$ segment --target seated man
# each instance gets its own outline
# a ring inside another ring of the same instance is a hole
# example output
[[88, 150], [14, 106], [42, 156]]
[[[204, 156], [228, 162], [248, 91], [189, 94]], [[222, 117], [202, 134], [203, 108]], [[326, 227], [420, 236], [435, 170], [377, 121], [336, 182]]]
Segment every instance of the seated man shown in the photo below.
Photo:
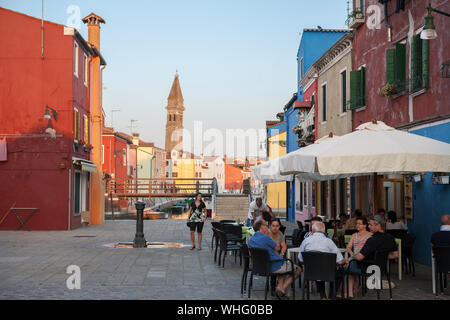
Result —
[[[312, 218], [311, 219], [310, 221], [311, 225], [311, 230], [315, 223], [320, 222], [322, 222], [322, 219], [320, 217], [316, 216]], [[305, 234], [304, 239], [311, 236], [313, 233], [314, 232], [310, 231]]]
[[[361, 262], [372, 261], [375, 259], [375, 251], [389, 251], [393, 252], [397, 250], [397, 246], [394, 237], [390, 234], [384, 232], [386, 227], [386, 221], [384, 217], [380, 215], [376, 215], [371, 217], [369, 221], [369, 226], [370, 232], [374, 235], [365, 242], [363, 247], [358, 254], [354, 255], [349, 261], [354, 260]], [[361, 272], [361, 263], [353, 264], [350, 268], [352, 272], [359, 273]], [[390, 257], [395, 257], [395, 255], [390, 255]]]
[[444, 214], [441, 218], [441, 224], [440, 231], [433, 233], [431, 239], [431, 243], [432, 247], [437, 246], [450, 246], [450, 215], [448, 214]]
[[[266, 222], [260, 219], [253, 224], [253, 228], [256, 233], [249, 239], [248, 246], [254, 248], [259, 248], [268, 250], [270, 259], [271, 261], [270, 272], [275, 273], [282, 273], [286, 272], [291, 271], [291, 263], [287, 261], [283, 261], [282, 256], [278, 255], [276, 252], [280, 251], [280, 244], [278, 244], [270, 238], [269, 234], [269, 230], [266, 224]], [[280, 275], [277, 277], [278, 283], [276, 289], [276, 294], [279, 299], [286, 297], [286, 290], [293, 281], [292, 277], [289, 275]], [[297, 279], [302, 271], [298, 266], [295, 273], [295, 279]]]
[[[299, 261], [303, 262], [302, 252], [315, 251], [329, 253], [336, 253], [336, 263], [342, 265], [346, 262], [336, 244], [330, 239], [326, 237], [325, 232], [325, 227], [324, 223], [319, 221], [320, 222], [315, 222], [312, 226], [312, 235], [304, 239], [300, 247], [300, 251], [298, 257]], [[326, 296], [324, 282], [320, 281], [317, 281], [316, 284], [322, 300], [326, 300], [328, 298]]]

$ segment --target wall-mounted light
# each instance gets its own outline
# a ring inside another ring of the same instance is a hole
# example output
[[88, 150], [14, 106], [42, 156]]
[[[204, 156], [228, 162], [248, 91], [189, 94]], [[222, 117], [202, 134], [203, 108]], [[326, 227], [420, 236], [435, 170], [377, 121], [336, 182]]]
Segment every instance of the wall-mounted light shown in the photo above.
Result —
[[52, 108], [47, 105], [46, 104], [46, 108], [44, 116], [45, 119], [51, 119], [51, 117], [50, 110], [52, 114], [54, 119], [55, 119], [56, 122], [57, 120], [57, 112], [56, 110]]
[[442, 11], [437, 10], [431, 7], [430, 3], [427, 7], [428, 14], [425, 18], [425, 24], [421, 33], [420, 36], [421, 39], [428, 40], [434, 39], [437, 37], [437, 33], [435, 29], [434, 22], [434, 18], [431, 13], [434, 11], [434, 12], [450, 17], [450, 14], [447, 13]]

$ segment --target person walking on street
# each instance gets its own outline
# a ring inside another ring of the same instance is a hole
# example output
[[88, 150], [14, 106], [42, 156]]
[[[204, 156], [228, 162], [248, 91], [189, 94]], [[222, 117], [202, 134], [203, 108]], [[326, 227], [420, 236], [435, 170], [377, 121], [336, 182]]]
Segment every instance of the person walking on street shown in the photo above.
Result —
[[195, 232], [197, 229], [198, 239], [198, 250], [201, 250], [202, 235], [202, 231], [204, 223], [206, 219], [206, 206], [202, 199], [201, 193], [197, 193], [195, 197], [195, 201], [192, 202], [190, 206], [188, 217], [187, 221], [190, 228], [190, 233], [192, 244], [191, 250], [195, 249]]

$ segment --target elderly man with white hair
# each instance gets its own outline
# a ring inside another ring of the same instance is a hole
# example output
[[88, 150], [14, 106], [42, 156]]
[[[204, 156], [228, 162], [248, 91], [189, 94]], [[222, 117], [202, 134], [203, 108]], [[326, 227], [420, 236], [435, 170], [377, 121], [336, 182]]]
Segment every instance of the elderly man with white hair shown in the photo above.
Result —
[[[312, 235], [304, 239], [300, 247], [300, 251], [298, 257], [299, 261], [303, 262], [302, 252], [312, 251], [328, 253], [336, 253], [336, 264], [345, 264], [346, 262], [336, 244], [330, 239], [326, 237], [325, 232], [325, 226], [323, 222], [315, 222], [312, 227]], [[324, 282], [320, 281], [317, 281], [316, 284], [322, 300], [326, 300], [328, 298], [326, 296]]]

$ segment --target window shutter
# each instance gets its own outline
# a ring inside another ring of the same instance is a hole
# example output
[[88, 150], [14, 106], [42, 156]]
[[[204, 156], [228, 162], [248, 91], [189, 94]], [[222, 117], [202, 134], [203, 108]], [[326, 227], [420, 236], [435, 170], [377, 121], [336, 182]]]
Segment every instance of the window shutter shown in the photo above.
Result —
[[351, 71], [350, 74], [350, 109], [354, 109], [358, 107], [359, 105], [358, 101], [360, 89], [360, 70], [356, 71]]
[[411, 91], [415, 91], [422, 87], [422, 41], [420, 38], [420, 34], [419, 34], [412, 37], [411, 42]]
[[428, 89], [429, 85], [429, 40], [422, 40], [422, 62], [423, 82], [423, 87]]
[[395, 80], [398, 87], [399, 91], [403, 91], [405, 89], [406, 73], [406, 44], [402, 44], [398, 43], [396, 44], [395, 53]]
[[388, 83], [393, 84], [395, 80], [395, 49], [388, 49], [386, 52], [386, 83]]
[[366, 105], [366, 92], [365, 73], [365, 67], [361, 67], [360, 74], [360, 105], [361, 107]]

